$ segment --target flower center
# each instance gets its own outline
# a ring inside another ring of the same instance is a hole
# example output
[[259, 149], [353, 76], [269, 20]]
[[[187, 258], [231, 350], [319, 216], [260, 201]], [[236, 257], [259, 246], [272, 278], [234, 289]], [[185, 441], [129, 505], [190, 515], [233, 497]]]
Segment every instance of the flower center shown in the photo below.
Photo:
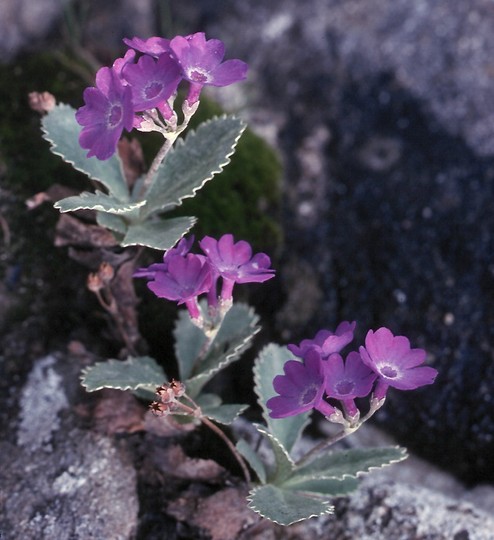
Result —
[[390, 366], [383, 366], [380, 370], [381, 374], [386, 377], [389, 378], [396, 378], [398, 374], [397, 370], [394, 368]]
[[355, 383], [352, 381], [348, 380], [345, 380], [338, 382], [335, 386], [336, 391], [341, 395], [345, 395], [349, 394], [353, 391], [355, 387]]
[[114, 127], [119, 124], [122, 118], [122, 107], [119, 105], [113, 105], [110, 110], [109, 117], [108, 115], [108, 120], [110, 127]]
[[314, 386], [310, 386], [312, 387], [307, 388], [301, 397], [301, 403], [302, 405], [306, 405], [313, 401], [315, 398], [317, 394], [317, 388]]
[[149, 84], [148, 84], [144, 90], [144, 94], [147, 100], [148, 99], [152, 99], [159, 95], [162, 90], [163, 86], [161, 83], [157, 82], [153, 82]]
[[209, 80], [209, 76], [207, 72], [199, 68], [192, 68], [191, 70], [190, 68], [188, 75], [190, 80], [197, 83], [202, 84], [206, 84]]

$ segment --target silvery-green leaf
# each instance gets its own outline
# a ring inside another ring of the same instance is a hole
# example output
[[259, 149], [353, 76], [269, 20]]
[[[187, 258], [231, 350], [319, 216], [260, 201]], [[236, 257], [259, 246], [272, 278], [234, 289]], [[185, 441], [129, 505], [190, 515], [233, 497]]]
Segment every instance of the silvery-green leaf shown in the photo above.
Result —
[[347, 477], [356, 477], [371, 470], [402, 461], [407, 457], [406, 449], [396, 446], [391, 447], [373, 448], [363, 448], [353, 449], [323, 454], [308, 463], [298, 467], [294, 471], [293, 475], [287, 483], [298, 482], [306, 479], [327, 478], [332, 478], [343, 479]]
[[222, 322], [221, 327], [207, 350], [206, 354], [195, 363], [192, 375], [186, 382], [192, 397], [196, 396], [204, 385], [217, 373], [238, 359], [244, 351], [250, 347], [254, 337], [260, 329], [257, 325], [259, 318], [255, 313], [253, 309], [246, 305], [236, 303], [230, 308]]
[[86, 158], [87, 150], [82, 149], [78, 141], [81, 128], [75, 118], [75, 109], [65, 104], [60, 104], [42, 118], [43, 137], [50, 143], [52, 153], [61, 156], [63, 160], [69, 163], [76, 169], [84, 173], [92, 179], [96, 180], [106, 187], [111, 195], [121, 202], [129, 201], [129, 191], [122, 170], [122, 163], [117, 153], [104, 162], [94, 157]]
[[289, 352], [287, 348], [274, 344], [268, 344], [261, 352], [255, 362], [254, 371], [255, 391], [259, 399], [258, 400], [263, 412], [263, 416], [269, 430], [286, 450], [289, 454], [291, 452], [295, 443], [308, 423], [310, 412], [281, 419], [274, 419], [269, 416], [269, 411], [266, 406], [267, 399], [277, 395], [273, 387], [273, 380], [276, 375], [283, 374], [283, 367], [287, 360], [293, 359], [293, 355]]
[[191, 322], [190, 316], [187, 310], [180, 310], [173, 334], [175, 339], [175, 350], [179, 371], [180, 380], [186, 381], [191, 375], [195, 363], [199, 357], [202, 350], [206, 343], [206, 337], [203, 331]]
[[264, 465], [259, 456], [252, 448], [244, 439], [240, 439], [235, 446], [240, 453], [247, 461], [258, 477], [261, 483], [265, 484], [267, 480], [267, 474], [266, 469]]
[[293, 460], [286, 450], [281, 444], [279, 440], [263, 426], [254, 423], [254, 426], [258, 431], [260, 433], [268, 439], [274, 454], [275, 462], [275, 468], [273, 472], [269, 474], [268, 482], [275, 484], [280, 485], [289, 478], [290, 478], [293, 472], [295, 465]]
[[[221, 397], [216, 394], [203, 392], [196, 397], [195, 402], [198, 405], [202, 408], [205, 407], [217, 407], [221, 405], [222, 401]], [[188, 394], [188, 390], [186, 387], [186, 391]]]
[[143, 218], [155, 212], [172, 208], [181, 204], [183, 199], [193, 197], [198, 190], [216, 174], [221, 172], [230, 161], [229, 157], [233, 154], [237, 142], [245, 128], [245, 124], [240, 119], [230, 116], [222, 116], [202, 123], [195, 132], [190, 132], [185, 139], [179, 139], [169, 152], [154, 178], [145, 196], [147, 203], [140, 213]]
[[103, 362], [99, 362], [83, 370], [81, 378], [82, 384], [89, 393], [103, 388], [111, 388], [123, 390], [134, 390], [142, 388], [154, 391], [156, 387], [164, 383], [167, 379], [165, 373], [152, 357], [145, 356], [140, 357], [130, 357], [124, 361], [112, 359]]
[[285, 482], [282, 485], [283, 488], [288, 490], [309, 493], [319, 494], [327, 498], [343, 496], [356, 490], [359, 485], [359, 481], [354, 478], [348, 477], [344, 479], [326, 478], [319, 478], [315, 479]]
[[100, 226], [112, 231], [123, 235], [126, 233], [128, 226], [126, 222], [118, 215], [105, 212], [99, 212], [99, 210], [96, 214], [96, 221]]
[[179, 217], [177, 218], [167, 219], [130, 225], [124, 238], [120, 245], [125, 247], [135, 245], [141, 245], [163, 251], [170, 249], [194, 226], [197, 218], [191, 217]]
[[285, 526], [310, 518], [332, 513], [334, 512], [334, 508], [330, 505], [328, 500], [298, 492], [294, 492], [269, 484], [254, 488], [248, 495], [249, 507], [264, 517], [272, 521]]
[[216, 406], [202, 406], [201, 410], [204, 415], [210, 419], [222, 424], [227, 425], [231, 424], [233, 421], [249, 407], [249, 405], [243, 404], [223, 404]]
[[138, 202], [120, 202], [117, 198], [105, 194], [97, 190], [95, 193], [83, 192], [80, 195], [68, 197], [58, 201], [53, 205], [63, 213], [83, 209], [95, 210], [115, 214], [123, 214], [128, 213], [138, 208], [144, 204], [144, 201]]

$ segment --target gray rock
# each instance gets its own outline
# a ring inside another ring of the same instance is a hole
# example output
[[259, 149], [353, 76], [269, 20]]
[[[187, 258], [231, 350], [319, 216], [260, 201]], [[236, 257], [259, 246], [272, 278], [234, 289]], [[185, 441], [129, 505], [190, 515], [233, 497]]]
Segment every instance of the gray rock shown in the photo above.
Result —
[[2, 507], [0, 518], [1, 539], [63, 540], [96, 538], [122, 540], [131, 538], [136, 529], [138, 508], [135, 471], [129, 455], [113, 441], [101, 435], [75, 428], [76, 420], [67, 408], [74, 383], [67, 377], [75, 377], [75, 366], [69, 364], [68, 359], [48, 356], [36, 362], [21, 392], [19, 421], [11, 423], [14, 428], [17, 422], [17, 445], [6, 436], [0, 443], [0, 499]]

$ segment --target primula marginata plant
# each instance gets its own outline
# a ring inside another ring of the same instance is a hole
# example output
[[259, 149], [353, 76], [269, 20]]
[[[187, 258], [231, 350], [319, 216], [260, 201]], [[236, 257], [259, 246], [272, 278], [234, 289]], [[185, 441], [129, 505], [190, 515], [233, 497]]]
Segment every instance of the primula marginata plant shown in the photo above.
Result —
[[[253, 252], [249, 243], [226, 232], [218, 239], [206, 236], [194, 246], [194, 235], [186, 236], [196, 221], [194, 217], [167, 218], [165, 214], [192, 196], [227, 165], [245, 125], [233, 116], [216, 117], [180, 138], [198, 107], [203, 86], [225, 86], [246, 79], [247, 65], [239, 60], [224, 60], [224, 43], [198, 33], [174, 38], [124, 39], [129, 50], [110, 67], [103, 67], [96, 73], [96, 85], [84, 90], [84, 105], [77, 111], [64, 104], [55, 105], [48, 95], [32, 94], [31, 101], [48, 113], [42, 119], [44, 136], [51, 144], [51, 150], [91, 179], [95, 190], [67, 197], [54, 204], [62, 213], [91, 210], [98, 226], [64, 221], [61, 227], [69, 227], [99, 253], [97, 270], [90, 275], [87, 284], [113, 319], [124, 345], [125, 360], [112, 359], [94, 364], [83, 372], [82, 383], [89, 392], [104, 388], [129, 390], [150, 402], [150, 411], [167, 422], [177, 421], [190, 427], [202, 422], [222, 438], [236, 458], [250, 487], [249, 506], [261, 515], [283, 525], [332, 512], [331, 499], [357, 489], [357, 477], [371, 469], [405, 459], [405, 449], [394, 447], [328, 452], [333, 443], [354, 432], [383, 405], [388, 389], [409, 390], [433, 383], [436, 370], [424, 365], [425, 351], [411, 348], [408, 339], [383, 328], [368, 332], [363, 347], [343, 355], [341, 351], [353, 341], [355, 322], [343, 322], [334, 330], [321, 330], [311, 339], [284, 347], [272, 343], [264, 348], [255, 362], [254, 384], [265, 423], [254, 426], [271, 449], [272, 457], [267, 464], [243, 438], [234, 444], [216, 424], [231, 424], [248, 406], [244, 404], [224, 404], [220, 396], [205, 390], [207, 383], [222, 370], [240, 358], [259, 330], [259, 319], [250, 306], [233, 301], [235, 287], [249, 283], [261, 283], [276, 277], [267, 254]], [[142, 354], [136, 320], [133, 279], [144, 279], [149, 290], [158, 297], [182, 305], [174, 331], [178, 380], [169, 379], [163, 367], [154, 359]], [[159, 133], [164, 141], [146, 173], [129, 174], [128, 146], [121, 134], [134, 130]], [[314, 408], [338, 430], [302, 456], [295, 446]], [[139, 260], [146, 246], [164, 252], [162, 261], [143, 267]], [[186, 85], [186, 96], [177, 106], [179, 85]]]

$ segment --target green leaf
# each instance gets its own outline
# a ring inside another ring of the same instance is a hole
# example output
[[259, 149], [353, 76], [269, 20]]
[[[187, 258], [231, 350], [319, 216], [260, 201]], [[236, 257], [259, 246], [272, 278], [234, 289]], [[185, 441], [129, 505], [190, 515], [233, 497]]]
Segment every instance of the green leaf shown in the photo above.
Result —
[[283, 374], [283, 367], [286, 361], [294, 358], [287, 348], [274, 344], [270, 344], [263, 349], [255, 362], [254, 371], [255, 391], [259, 399], [258, 400], [263, 412], [263, 416], [269, 430], [285, 449], [289, 453], [291, 452], [295, 443], [309, 422], [310, 412], [281, 419], [274, 419], [269, 416], [269, 411], [266, 406], [267, 400], [276, 395], [273, 385], [273, 380], [276, 375]]
[[262, 484], [265, 484], [267, 480], [267, 474], [266, 469], [263, 463], [260, 459], [259, 456], [252, 448], [244, 439], [240, 439], [235, 446], [240, 453], [247, 461], [258, 477]]
[[195, 132], [190, 132], [185, 139], [179, 139], [162, 164], [146, 194], [147, 204], [141, 211], [141, 216], [145, 218], [154, 212], [172, 208], [181, 204], [183, 199], [193, 197], [198, 190], [216, 174], [221, 172], [230, 161], [229, 157], [233, 154], [237, 142], [246, 126], [239, 118], [223, 116], [202, 123]]
[[287, 526], [296, 522], [334, 512], [334, 508], [326, 500], [299, 492], [294, 492], [269, 484], [254, 488], [248, 495], [249, 507], [264, 517], [281, 525]]
[[113, 214], [121, 214], [128, 213], [142, 206], [146, 201], [136, 202], [120, 202], [117, 198], [105, 194], [97, 190], [94, 194], [89, 192], [82, 192], [81, 195], [68, 197], [58, 201], [54, 205], [55, 208], [59, 209], [61, 213], [83, 209], [98, 210], [96, 211], [107, 212]]
[[209, 418], [214, 421], [225, 425], [229, 425], [241, 414], [250, 406], [246, 404], [221, 404], [223, 405], [211, 406], [207, 406], [201, 407], [202, 413]]
[[82, 172], [94, 180], [98, 181], [107, 188], [110, 194], [120, 201], [129, 201], [129, 191], [122, 170], [122, 162], [116, 153], [109, 160], [101, 161], [94, 157], [86, 158], [87, 151], [80, 147], [78, 140], [81, 129], [75, 118], [75, 109], [65, 104], [59, 104], [42, 119], [43, 136], [51, 145], [51, 151], [55, 154], [61, 156], [63, 160], [69, 163], [76, 169]]
[[173, 247], [195, 224], [197, 218], [191, 217], [180, 217], [176, 218], [130, 225], [124, 238], [120, 245], [125, 247], [133, 245], [140, 245], [160, 250], [165, 251]]
[[326, 478], [322, 478], [307, 480], [302, 480], [298, 482], [283, 483], [281, 487], [292, 491], [319, 494], [327, 498], [337, 497], [346, 495], [356, 490], [359, 485], [359, 480], [349, 477], [344, 479]]
[[341, 479], [348, 477], [356, 478], [360, 474], [365, 473], [373, 469], [396, 463], [407, 458], [406, 449], [396, 446], [390, 447], [359, 449], [353, 449], [325, 454], [314, 459], [314, 460], [295, 469], [292, 476], [286, 483], [287, 485], [307, 480], [324, 478]]
[[275, 469], [273, 473], [269, 475], [269, 482], [275, 484], [281, 485], [285, 481], [292, 476], [295, 465], [293, 460], [286, 450], [281, 444], [279, 440], [263, 426], [257, 424], [253, 424], [257, 431], [267, 438], [273, 450], [275, 462]]
[[206, 343], [207, 339], [203, 331], [191, 322], [190, 316], [187, 310], [180, 310], [173, 334], [175, 339], [175, 352], [177, 360], [180, 380], [185, 381], [190, 377], [195, 363], [199, 357], [202, 350]]
[[260, 329], [257, 325], [259, 318], [252, 308], [244, 304], [234, 304], [226, 314], [219, 330], [203, 358], [196, 362], [193, 371], [193, 376], [186, 381], [189, 394], [193, 397], [197, 395], [202, 387], [217, 373], [238, 359], [244, 351], [250, 347], [253, 339]]
[[123, 390], [134, 390], [141, 388], [152, 390], [164, 383], [167, 379], [162, 369], [153, 358], [146, 356], [141, 357], [130, 357], [124, 361], [113, 359], [97, 363], [83, 370], [82, 375], [82, 384], [89, 393], [103, 388], [113, 388]]
[[125, 235], [128, 227], [127, 223], [118, 215], [105, 212], [96, 212], [96, 221], [100, 226], [112, 231], [120, 234]]

